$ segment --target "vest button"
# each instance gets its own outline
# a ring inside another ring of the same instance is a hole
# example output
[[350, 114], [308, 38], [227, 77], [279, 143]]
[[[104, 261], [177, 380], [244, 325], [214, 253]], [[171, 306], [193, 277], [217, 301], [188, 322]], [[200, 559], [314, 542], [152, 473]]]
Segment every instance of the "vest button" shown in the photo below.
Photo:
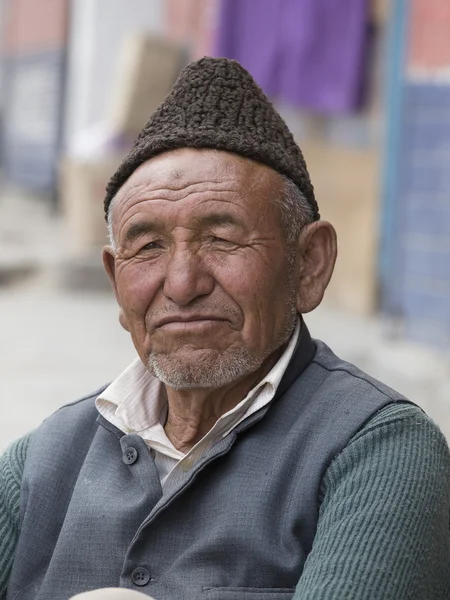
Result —
[[132, 447], [129, 447], [124, 450], [123, 455], [123, 462], [128, 465], [132, 465], [136, 461], [138, 457], [138, 453], [136, 449]]
[[150, 579], [150, 574], [149, 572], [146, 568], [142, 567], [137, 567], [132, 573], [131, 578], [134, 584], [138, 586], [146, 586]]

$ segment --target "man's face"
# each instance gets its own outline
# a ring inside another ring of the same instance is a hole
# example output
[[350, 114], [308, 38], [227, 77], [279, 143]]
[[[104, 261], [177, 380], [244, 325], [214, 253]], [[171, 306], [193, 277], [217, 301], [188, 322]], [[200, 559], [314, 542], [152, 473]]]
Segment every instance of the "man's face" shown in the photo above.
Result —
[[117, 248], [114, 256], [107, 248], [103, 257], [121, 308], [121, 323], [130, 333], [140, 358], [153, 374], [170, 386], [177, 388], [218, 387], [240, 379], [259, 368], [270, 355], [286, 342], [294, 327], [296, 315], [296, 288], [293, 261], [289, 259], [278, 208], [273, 201], [282, 191], [282, 179], [268, 167], [229, 153], [210, 150], [182, 149], [156, 156], [136, 170], [119, 191], [112, 208], [113, 233]]

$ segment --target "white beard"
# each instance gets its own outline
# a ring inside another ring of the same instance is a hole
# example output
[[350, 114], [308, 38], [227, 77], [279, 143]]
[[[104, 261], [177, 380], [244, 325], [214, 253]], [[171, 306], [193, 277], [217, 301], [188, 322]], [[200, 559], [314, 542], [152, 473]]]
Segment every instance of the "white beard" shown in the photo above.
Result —
[[260, 357], [255, 355], [246, 348], [230, 348], [221, 353], [211, 350], [208, 355], [195, 359], [196, 352], [192, 351], [192, 358], [180, 357], [162, 353], [154, 353], [149, 356], [148, 367], [150, 373], [165, 384], [175, 389], [185, 389], [218, 388], [239, 380], [245, 376], [257, 370], [262, 364]]

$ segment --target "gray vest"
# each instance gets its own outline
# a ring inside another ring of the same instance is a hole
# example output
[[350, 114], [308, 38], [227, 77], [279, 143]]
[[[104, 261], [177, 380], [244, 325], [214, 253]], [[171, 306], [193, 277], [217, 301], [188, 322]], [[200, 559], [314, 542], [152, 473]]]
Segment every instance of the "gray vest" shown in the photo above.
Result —
[[320, 501], [320, 483], [326, 468], [364, 423], [384, 405], [404, 399], [338, 358], [322, 343], [312, 341], [304, 323], [297, 348], [273, 402], [244, 421], [185, 473], [181, 482], [163, 494], [152, 454], [138, 434], [124, 434], [99, 416], [95, 408], [96, 394], [59, 410], [42, 424], [34, 434], [27, 456], [21, 491], [21, 530], [7, 596], [7, 600], [67, 600], [71, 595], [96, 588], [118, 586], [137, 590], [161, 600], [263, 600], [286, 600], [292, 598], [315, 535]]

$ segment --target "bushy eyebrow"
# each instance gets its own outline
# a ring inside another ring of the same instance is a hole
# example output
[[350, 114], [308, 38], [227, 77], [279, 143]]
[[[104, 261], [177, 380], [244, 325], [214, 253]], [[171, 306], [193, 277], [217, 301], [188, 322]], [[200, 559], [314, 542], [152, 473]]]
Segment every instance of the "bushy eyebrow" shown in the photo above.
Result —
[[198, 218], [198, 223], [203, 227], [223, 226], [228, 227], [238, 227], [242, 229], [243, 225], [240, 220], [235, 217], [229, 213], [213, 213]]
[[158, 229], [155, 223], [149, 222], [139, 222], [131, 225], [128, 229], [126, 233], [126, 242], [132, 242], [138, 238]]

